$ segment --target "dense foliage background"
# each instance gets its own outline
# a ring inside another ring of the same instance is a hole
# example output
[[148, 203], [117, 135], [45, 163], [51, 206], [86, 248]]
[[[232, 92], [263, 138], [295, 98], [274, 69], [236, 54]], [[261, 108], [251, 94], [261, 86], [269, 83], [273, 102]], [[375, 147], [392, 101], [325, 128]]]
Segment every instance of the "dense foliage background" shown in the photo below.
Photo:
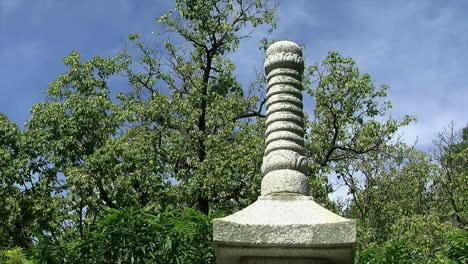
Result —
[[[33, 106], [30, 119], [22, 130], [0, 112], [0, 263], [215, 263], [211, 234], [211, 220], [237, 211], [256, 200], [259, 194], [261, 177], [260, 168], [264, 147], [264, 116], [265, 90], [263, 74], [248, 87], [242, 87], [233, 72], [236, 66], [228, 59], [257, 26], [275, 28], [275, 5], [265, 0], [177, 0], [175, 8], [156, 20], [158, 29], [154, 40], [144, 40], [137, 34], [130, 34], [128, 42], [115, 57], [83, 60], [76, 50], [62, 60], [70, 70], [49, 84], [45, 100]], [[397, 134], [398, 128], [414, 121], [414, 117], [406, 116], [399, 120], [386, 116], [391, 103], [385, 100], [388, 86], [375, 87], [369, 75], [360, 73], [354, 61], [335, 52], [331, 52], [320, 62], [308, 64], [304, 81], [305, 90], [316, 99], [316, 105], [306, 122], [306, 141], [313, 198], [324, 206], [344, 216], [358, 220], [357, 263], [467, 263], [468, 143], [468, 127], [458, 131], [452, 123], [435, 137], [433, 152], [425, 152], [403, 143]], [[330, 177], [337, 178], [340, 184], [349, 190], [348, 196], [333, 202], [328, 197], [335, 187], [328, 182]], [[129, 87], [109, 87], [109, 79], [120, 75], [128, 80]], [[260, 48], [264, 48], [272, 41], [264, 39]]]

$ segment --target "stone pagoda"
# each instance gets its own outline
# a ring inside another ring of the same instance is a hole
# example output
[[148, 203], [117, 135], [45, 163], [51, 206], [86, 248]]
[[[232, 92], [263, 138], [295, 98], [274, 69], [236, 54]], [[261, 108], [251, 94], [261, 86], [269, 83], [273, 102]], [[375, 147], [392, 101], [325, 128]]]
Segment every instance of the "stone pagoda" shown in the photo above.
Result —
[[264, 66], [268, 84], [266, 111], [266, 147], [262, 167], [263, 179], [261, 185], [261, 195], [256, 202], [242, 210], [229, 216], [213, 220], [213, 237], [218, 264], [255, 264], [264, 263], [274, 264], [281, 263], [342, 264], [353, 263], [356, 239], [356, 222], [337, 215], [318, 205], [309, 194], [309, 182], [307, 178], [308, 166], [304, 146], [304, 128], [302, 94], [302, 77], [304, 66], [301, 48], [295, 43], [288, 41], [280, 41], [273, 44], [267, 49]]

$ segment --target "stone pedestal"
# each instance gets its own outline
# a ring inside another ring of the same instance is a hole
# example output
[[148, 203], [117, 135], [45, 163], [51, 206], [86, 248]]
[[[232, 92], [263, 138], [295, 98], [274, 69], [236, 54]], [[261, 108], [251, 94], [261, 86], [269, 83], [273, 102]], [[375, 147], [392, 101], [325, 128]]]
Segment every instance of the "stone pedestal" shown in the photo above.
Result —
[[356, 224], [354, 220], [349, 220], [339, 216], [325, 209], [313, 201], [310, 196], [260, 196], [257, 201], [243, 210], [229, 216], [214, 221], [214, 240], [218, 263], [227, 264], [250, 263], [315, 263], [340, 264], [353, 263], [355, 242], [356, 242]]
[[241, 264], [326, 264], [330, 263], [325, 260], [308, 258], [287, 258], [281, 257], [277, 258], [263, 257], [251, 257], [253, 258], [247, 257], [249, 258], [242, 258], [241, 260]]
[[213, 238], [218, 264], [256, 264], [265, 263], [274, 264], [278, 263], [305, 264], [344, 264], [353, 263], [356, 239], [356, 222], [339, 216], [318, 205], [309, 195], [309, 184], [306, 176], [307, 170], [307, 160], [304, 156], [302, 97], [302, 74], [304, 69], [301, 48], [291, 41], [282, 41], [272, 44], [267, 50], [267, 57], [265, 61], [265, 69], [268, 82], [266, 124], [266, 148], [262, 166], [263, 177], [261, 195], [255, 203], [236, 213], [213, 221]]

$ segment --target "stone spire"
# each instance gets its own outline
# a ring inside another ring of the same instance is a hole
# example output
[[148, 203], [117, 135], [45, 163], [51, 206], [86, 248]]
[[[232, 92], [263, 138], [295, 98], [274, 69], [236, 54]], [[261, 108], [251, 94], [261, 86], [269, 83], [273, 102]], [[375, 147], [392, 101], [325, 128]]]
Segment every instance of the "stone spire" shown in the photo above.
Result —
[[265, 69], [268, 85], [267, 97], [266, 146], [262, 167], [263, 175], [261, 195], [256, 202], [236, 213], [213, 221], [213, 238], [218, 264], [277, 264], [281, 263], [300, 264], [350, 264], [354, 262], [354, 254], [356, 239], [356, 222], [339, 216], [318, 205], [309, 194], [309, 184], [307, 178], [307, 161], [305, 157], [302, 94], [302, 77], [304, 66], [301, 48], [295, 43], [288, 41], [280, 41], [271, 45], [266, 51]]
[[280, 41], [271, 45], [266, 52], [267, 57], [264, 66], [268, 84], [266, 108], [266, 146], [262, 169], [264, 175], [261, 192], [262, 196], [273, 195], [309, 195], [309, 184], [306, 176], [308, 168], [304, 147], [304, 128], [302, 94], [302, 77], [304, 66], [301, 48], [295, 43], [288, 41]]

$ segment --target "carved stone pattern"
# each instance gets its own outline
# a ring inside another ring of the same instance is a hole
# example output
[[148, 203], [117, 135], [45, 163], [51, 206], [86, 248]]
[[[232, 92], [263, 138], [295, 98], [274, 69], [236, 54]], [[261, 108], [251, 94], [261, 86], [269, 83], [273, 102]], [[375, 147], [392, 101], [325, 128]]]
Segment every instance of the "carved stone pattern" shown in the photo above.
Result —
[[268, 56], [265, 60], [264, 66], [265, 72], [267, 75], [271, 72], [270, 71], [276, 68], [292, 68], [302, 74], [304, 67], [304, 61], [301, 55], [299, 54], [289, 53], [285, 52], [281, 52], [279, 53], [275, 53]]
[[[300, 47], [291, 42], [285, 41], [273, 45], [268, 49], [264, 65], [267, 76], [266, 131], [266, 144], [265, 155], [263, 160], [262, 171], [265, 176], [262, 182], [262, 195], [279, 195], [283, 193], [295, 193], [304, 195], [308, 190], [308, 184], [305, 176], [308, 170], [304, 147], [304, 140], [302, 90], [302, 76], [304, 65]], [[288, 186], [280, 186], [286, 184]]]

